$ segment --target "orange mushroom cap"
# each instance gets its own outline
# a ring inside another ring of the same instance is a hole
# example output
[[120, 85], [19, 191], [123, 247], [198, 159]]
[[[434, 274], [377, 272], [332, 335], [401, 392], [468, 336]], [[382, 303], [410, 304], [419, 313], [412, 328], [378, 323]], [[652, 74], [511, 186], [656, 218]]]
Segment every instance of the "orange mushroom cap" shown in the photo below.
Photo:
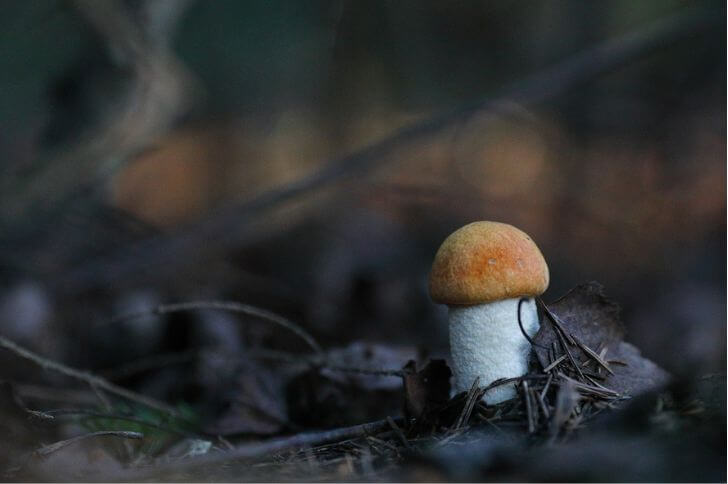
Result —
[[541, 252], [532, 239], [524, 232], [508, 224], [486, 221], [480, 221], [471, 223], [459, 229], [446, 238], [438, 250], [433, 263], [429, 281], [430, 297], [437, 302], [450, 305], [471, 305], [518, 297], [538, 296], [545, 291], [549, 283], [549, 274], [548, 267]]

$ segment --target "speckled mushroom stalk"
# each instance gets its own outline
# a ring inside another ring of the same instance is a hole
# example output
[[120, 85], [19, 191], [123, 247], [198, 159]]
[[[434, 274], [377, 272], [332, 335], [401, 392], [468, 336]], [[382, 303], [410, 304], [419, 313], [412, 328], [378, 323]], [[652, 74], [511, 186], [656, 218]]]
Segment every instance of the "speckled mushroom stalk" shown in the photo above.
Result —
[[[521, 306], [521, 322], [524, 330], [531, 338], [539, 330], [539, 321], [534, 297], [543, 293], [548, 286], [549, 278], [548, 268], [540, 251], [527, 234], [510, 225], [494, 222], [474, 222], [454, 232], [442, 244], [436, 255], [430, 276], [430, 292], [432, 300], [449, 305], [449, 322], [451, 359], [457, 392], [469, 390], [476, 378], [480, 378], [479, 386], [485, 386], [500, 378], [518, 377], [527, 373], [531, 347], [519, 326], [518, 317], [519, 300], [527, 298]], [[517, 396], [513, 385], [504, 385], [489, 390], [484, 397], [487, 403], [494, 404]]]

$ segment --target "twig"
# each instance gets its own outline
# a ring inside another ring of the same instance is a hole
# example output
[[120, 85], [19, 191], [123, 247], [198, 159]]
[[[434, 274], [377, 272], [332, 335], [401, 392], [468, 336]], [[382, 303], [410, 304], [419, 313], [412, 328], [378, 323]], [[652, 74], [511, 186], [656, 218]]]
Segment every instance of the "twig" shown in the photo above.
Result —
[[507, 378], [501, 378], [480, 389], [484, 392], [493, 388], [509, 383], [520, 382], [524, 380], [532, 380], [547, 379], [550, 377], [545, 374], [528, 374], [517, 377]]
[[528, 431], [531, 434], [535, 432], [535, 426], [533, 414], [533, 410], [529, 393], [528, 383], [524, 380], [521, 384], [522, 389], [523, 393], [523, 398], [525, 402], [526, 412], [527, 415]]
[[545, 418], [548, 419], [550, 418], [550, 412], [542, 394], [535, 389], [532, 389], [535, 399], [538, 403], [543, 413]]
[[482, 411], [483, 410], [477, 410], [479, 411], [475, 413], [480, 419], [482, 421], [494, 428], [501, 436], [506, 436], [506, 433], [499, 427], [488, 418]]
[[552, 382], [553, 378], [553, 374], [549, 374], [549, 376], [540, 394], [541, 401], [542, 400], [544, 400], [546, 396], [548, 390]]
[[126, 399], [169, 414], [178, 418], [185, 419], [174, 407], [150, 397], [145, 396], [116, 385], [104, 379], [89, 372], [79, 370], [41, 356], [17, 344], [4, 336], [0, 335], [0, 347], [4, 348], [18, 356], [35, 364], [45, 370], [53, 371], [86, 383], [93, 388], [101, 389]]
[[536, 388], [529, 388], [528, 392], [528, 396], [530, 404], [533, 409], [533, 413], [534, 431], [539, 427], [540, 420], [540, 416], [537, 398], [536, 396], [538, 392]]
[[[148, 479], [155, 475], [170, 471], [176, 472], [185, 469], [190, 469], [201, 466], [219, 464], [237, 459], [248, 459], [257, 458], [291, 449], [309, 446], [310, 447], [325, 444], [331, 442], [338, 442], [379, 433], [391, 429], [388, 418], [374, 422], [336, 429], [317, 432], [309, 432], [301, 433], [287, 437], [277, 438], [262, 442], [240, 445], [229, 451], [202, 455], [184, 460], [160, 464], [148, 470], [119, 475], [119, 478], [134, 480]], [[394, 423], [403, 421], [398, 418], [393, 418]]]
[[399, 454], [399, 449], [393, 444], [389, 442], [379, 438], [372, 436], [367, 436], [366, 439], [369, 442], [374, 442], [378, 444], [386, 447], [398, 454]]
[[114, 282], [120, 279], [153, 271], [156, 275], [170, 269], [179, 270], [180, 264], [192, 259], [185, 254], [199, 254], [214, 241], [216, 247], [222, 250], [239, 244], [252, 233], [251, 222], [267, 209], [286, 203], [312, 191], [375, 169], [382, 165], [387, 156], [404, 145], [424, 139], [487, 110], [503, 109], [504, 102], [515, 101], [524, 104], [534, 104], [570, 91], [581, 84], [644, 55], [654, 49], [665, 46], [715, 21], [714, 16], [698, 11], [691, 10], [663, 18], [619, 37], [602, 42], [505, 89], [499, 94], [400, 130], [383, 140], [347, 156], [331, 161], [319, 171], [298, 181], [267, 192], [249, 202], [224, 210], [181, 233], [174, 235], [152, 237], [105, 259], [93, 260], [68, 274], [59, 284], [60, 290], [77, 291], [93, 285]]
[[412, 448], [404, 433], [394, 420], [389, 416], [385, 419], [391, 428], [407, 449]]
[[556, 333], [558, 337], [561, 341], [562, 347], [564, 350], [573, 367], [579, 376], [583, 379], [585, 378], [583, 372], [574, 357], [569, 348], [565, 339], [565, 332], [561, 329], [557, 329]]
[[558, 316], [550, 310], [546, 304], [539, 298], [537, 298], [537, 302], [551, 321], [555, 330], [555, 333], [560, 341], [563, 349], [570, 361], [574, 369], [581, 378], [584, 379], [584, 375], [581, 369], [570, 350], [567, 343], [576, 346], [576, 342], [571, 334], [565, 330]]
[[567, 355], [564, 354], [557, 359], [555, 360], [545, 368], [543, 370], [544, 374], [549, 372], [567, 358]]
[[595, 394], [606, 398], [613, 397], [619, 397], [620, 395], [618, 392], [611, 390], [600, 385], [599, 387], [587, 384], [570, 378], [562, 373], [559, 373], [558, 376], [562, 379], [571, 383], [576, 389]]
[[614, 375], [614, 373], [606, 361], [605, 361], [595, 352], [585, 344], [579, 340], [576, 336], [573, 336], [578, 346], [589, 356], [601, 367], [605, 369], [609, 374]]
[[106, 436], [111, 436], [126, 439], [143, 439], [144, 437], [143, 433], [128, 431], [99, 431], [81, 435], [41, 447], [33, 452], [34, 455], [41, 457], [45, 457], [67, 446], [85, 439]]
[[460, 429], [469, 419], [472, 411], [476, 402], [483, 396], [484, 392], [479, 387], [480, 377], [476, 377], [468, 392], [465, 404], [457, 420], [450, 430], [453, 431]]
[[574, 387], [574, 380], [568, 379], [560, 387], [556, 395], [556, 401], [552, 418], [549, 427], [549, 435], [548, 444], [553, 443], [556, 439], [561, 429], [568, 419], [574, 408], [578, 402], [579, 396]]
[[153, 309], [141, 311], [119, 316], [111, 320], [109, 324], [122, 322], [150, 315], [160, 315], [204, 309], [212, 309], [245, 314], [254, 317], [276, 324], [289, 330], [301, 338], [319, 355], [323, 353], [322, 348], [311, 335], [298, 325], [286, 318], [271, 311], [248, 304], [232, 301], [189, 301], [189, 302], [166, 304], [160, 305]]
[[576, 346], [576, 342], [570, 333], [564, 329], [561, 319], [549, 308], [541, 298], [536, 298], [537, 302], [551, 321], [556, 329], [563, 335], [572, 346]]

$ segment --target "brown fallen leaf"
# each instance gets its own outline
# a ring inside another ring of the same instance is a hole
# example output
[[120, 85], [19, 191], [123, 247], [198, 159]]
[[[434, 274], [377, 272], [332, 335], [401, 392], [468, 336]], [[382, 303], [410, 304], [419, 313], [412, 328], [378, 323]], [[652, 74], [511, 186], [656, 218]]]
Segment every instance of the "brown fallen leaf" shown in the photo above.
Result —
[[[547, 313], [543, 315], [541, 328], [534, 338], [534, 351], [539, 362], [544, 369], [550, 365], [549, 350], [554, 345], [566, 345], [580, 367], [586, 365], [587, 360], [594, 361], [592, 367], [603, 375], [604, 379], [602, 385], [623, 395], [632, 396], [649, 391], [662, 386], [669, 381], [669, 374], [650, 360], [641, 356], [639, 349], [623, 340], [625, 333], [624, 326], [619, 317], [620, 308], [616, 303], [605, 296], [603, 286], [596, 282], [588, 282], [577, 286], [565, 295], [545, 308], [545, 312], [550, 312], [558, 322], [553, 322]], [[559, 326], [564, 330], [563, 341], [559, 334]]]
[[226, 436], [238, 434], [254, 434], [261, 435], [274, 434], [285, 428], [288, 424], [288, 417], [285, 406], [284, 383], [283, 375], [253, 360], [239, 358], [237, 369], [238, 374], [233, 386], [228, 390], [229, 395], [226, 395], [226, 407], [216, 419], [205, 426], [205, 431], [209, 433]]
[[421, 419], [430, 411], [441, 407], [449, 400], [451, 371], [445, 361], [441, 359], [433, 359], [428, 362], [422, 370], [417, 371], [415, 361], [411, 360], [403, 367], [403, 378], [405, 398], [405, 415], [412, 418]]
[[403, 362], [419, 357], [416, 347], [356, 341], [345, 347], [332, 349], [326, 352], [324, 363], [320, 366], [315, 365], [292, 378], [286, 385], [286, 403], [291, 422], [303, 428], [329, 428], [351, 425], [396, 414], [401, 411], [401, 371], [392, 369], [401, 367]]

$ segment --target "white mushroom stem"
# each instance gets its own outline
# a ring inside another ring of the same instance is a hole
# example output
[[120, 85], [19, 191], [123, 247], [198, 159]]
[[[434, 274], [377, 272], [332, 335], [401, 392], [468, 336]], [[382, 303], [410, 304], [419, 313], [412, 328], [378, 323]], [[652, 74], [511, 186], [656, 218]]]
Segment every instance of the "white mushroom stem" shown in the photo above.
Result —
[[[479, 386], [485, 386], [500, 378], [511, 378], [521, 376], [528, 372], [528, 365], [531, 348], [518, 323], [518, 303], [521, 298], [515, 298], [474, 305], [449, 307], [450, 346], [456, 392], [468, 391], [476, 378], [480, 377]], [[539, 328], [535, 299], [531, 298], [521, 304], [521, 321], [524, 331], [532, 338]], [[516, 396], [513, 384], [507, 384], [490, 389], [483, 397], [489, 405], [498, 403]]]

